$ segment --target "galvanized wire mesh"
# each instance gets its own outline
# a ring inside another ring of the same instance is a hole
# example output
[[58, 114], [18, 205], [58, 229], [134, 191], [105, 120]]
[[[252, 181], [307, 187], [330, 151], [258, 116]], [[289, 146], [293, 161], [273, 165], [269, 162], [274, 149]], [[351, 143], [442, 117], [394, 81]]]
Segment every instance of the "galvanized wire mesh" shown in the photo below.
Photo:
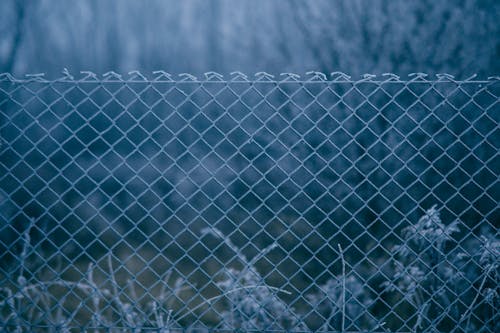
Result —
[[52, 81], [35, 74], [22, 79], [0, 74], [0, 286], [1, 326], [4, 331], [118, 332], [231, 331], [471, 331], [498, 332], [499, 241], [498, 236], [500, 185], [499, 79], [456, 81], [450, 74], [429, 78], [419, 72], [404, 80], [392, 74], [355, 80], [342, 73], [310, 73], [305, 77], [287, 73], [278, 78], [263, 72], [251, 78], [237, 72], [226, 78], [217, 73], [208, 73], [201, 79], [185, 73], [177, 77], [156, 71], [151, 78], [134, 71], [125, 78], [111, 71], [102, 77], [88, 71], [76, 79], [66, 72], [64, 77]]

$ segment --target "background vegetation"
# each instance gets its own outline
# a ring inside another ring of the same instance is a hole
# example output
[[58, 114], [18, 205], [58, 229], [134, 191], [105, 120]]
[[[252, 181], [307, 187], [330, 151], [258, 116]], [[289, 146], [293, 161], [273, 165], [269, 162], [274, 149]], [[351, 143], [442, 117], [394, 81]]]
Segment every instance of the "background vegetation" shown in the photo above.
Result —
[[342, 71], [357, 77], [364, 73], [381, 74], [389, 71], [403, 76], [412, 72], [441, 73], [446, 72], [464, 78], [476, 73], [482, 76], [498, 75], [500, 67], [499, 27], [498, 22], [500, 6], [496, 0], [406, 1], [375, 0], [368, 3], [362, 0], [264, 1], [225, 0], [151, 1], [108, 1], [88, 0], [72, 3], [62, 0], [5, 0], [0, 6], [0, 71], [21, 73], [41, 72], [58, 75], [64, 66], [74, 71], [89, 70], [104, 73], [108, 71], [127, 72], [134, 69], [145, 71], [164, 70], [177, 73], [186, 72], [198, 74], [212, 70], [224, 73], [239, 71], [251, 73], [265, 71], [277, 74], [284, 72], [304, 72], [312, 69], [325, 72]]

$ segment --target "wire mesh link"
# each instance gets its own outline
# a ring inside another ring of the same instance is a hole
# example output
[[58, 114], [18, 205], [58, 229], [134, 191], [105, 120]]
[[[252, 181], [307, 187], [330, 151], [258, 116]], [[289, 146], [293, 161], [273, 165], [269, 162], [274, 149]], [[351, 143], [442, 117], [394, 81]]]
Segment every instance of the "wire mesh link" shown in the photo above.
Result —
[[380, 76], [366, 75], [356, 80], [343, 73], [282, 73], [279, 77], [262, 72], [252, 77], [236, 71], [227, 78], [212, 71], [199, 78], [187, 73], [176, 76], [166, 72], [120, 74], [84, 72], [77, 78], [65, 70], [62, 77], [52, 80], [39, 73], [20, 78], [0, 73], [0, 321], [4, 332], [196, 332], [255, 331], [320, 332], [499, 331], [499, 279], [500, 119], [498, 78], [457, 80], [446, 73], [432, 78], [417, 72], [405, 79], [390, 73]]

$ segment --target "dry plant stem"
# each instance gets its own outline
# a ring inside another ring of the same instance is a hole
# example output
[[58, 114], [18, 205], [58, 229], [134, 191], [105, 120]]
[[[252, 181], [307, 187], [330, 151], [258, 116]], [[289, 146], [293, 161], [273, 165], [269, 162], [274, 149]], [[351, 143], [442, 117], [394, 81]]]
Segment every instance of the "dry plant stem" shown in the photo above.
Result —
[[342, 297], [341, 306], [342, 310], [341, 315], [341, 332], [345, 332], [345, 304], [346, 284], [345, 266], [345, 261], [342, 248], [340, 244], [338, 244], [339, 252], [341, 260], [342, 266]]
[[91, 295], [92, 302], [93, 308], [94, 313], [93, 313], [91, 321], [94, 328], [94, 333], [98, 333], [98, 329], [97, 328], [102, 321], [100, 315], [99, 303], [100, 299], [99, 295], [97, 293], [97, 286], [94, 280], [93, 274], [94, 270], [94, 266], [91, 262], [88, 266], [88, 268], [87, 277], [89, 285], [93, 288]]
[[[70, 287], [78, 289], [84, 292], [92, 291], [93, 288], [89, 285], [82, 283], [78, 282], [66, 281], [53, 281], [49, 282], [45, 280], [44, 282], [40, 282], [28, 285], [14, 295], [14, 297], [18, 297], [20, 298], [23, 296], [22, 293], [26, 293], [30, 291], [36, 291], [40, 288], [44, 288], [54, 286], [66, 287]], [[108, 291], [104, 291], [103, 294], [106, 295]]]
[[136, 290], [134, 282], [130, 279], [127, 279], [127, 286], [129, 289], [133, 300], [138, 299]]
[[484, 275], [484, 276], [481, 283], [477, 293], [476, 293], [475, 297], [470, 305], [466, 311], [461, 317], [459, 322], [456, 326], [460, 326], [465, 317], [466, 319], [467, 316], [467, 320], [465, 328], [469, 327], [470, 323], [471, 316], [469, 315], [473, 310], [473, 308], [478, 299], [482, 289], [483, 289], [487, 279], [491, 271], [494, 266], [490, 266]]
[[156, 327], [160, 330], [157, 332], [162, 333], [169, 333], [169, 331], [168, 327], [170, 322], [171, 310], [168, 310], [166, 322], [163, 316], [156, 301], [152, 303], [153, 308], [153, 312], [156, 324]]
[[30, 241], [29, 230], [31, 229], [28, 229], [25, 233], [24, 235], [22, 251], [20, 257], [20, 269], [18, 281], [24, 281], [25, 277], [24, 278], [25, 268], [25, 264], [27, 257], [28, 249]]
[[167, 293], [167, 289], [168, 283], [170, 279], [171, 274], [171, 270], [169, 270], [166, 274], [162, 281], [163, 282], [160, 289], [159, 299], [158, 299], [160, 303], [162, 303], [166, 301], [165, 296]]
[[125, 319], [125, 323], [127, 324], [128, 328], [133, 328], [128, 324], [130, 324], [128, 320], [127, 314], [120, 299], [120, 296], [118, 290], [118, 285], [115, 278], [114, 273], [112, 262], [112, 258], [110, 254], [107, 258], [108, 264], [108, 268], [109, 270], [112, 294], [112, 298], [115, 304], [117, 305], [121, 315], [121, 317]]
[[412, 330], [416, 332], [419, 327], [421, 327], [425, 310], [426, 306], [427, 306], [428, 302], [424, 302], [424, 298], [420, 289], [417, 289], [415, 295], [416, 300], [415, 301], [415, 305], [418, 310], [419, 308], [417, 318], [415, 325], [414, 325]]
[[[292, 294], [289, 291], [282, 289], [270, 286], [254, 285], [249, 285], [251, 286], [240, 287], [242, 288], [237, 288], [227, 291], [225, 294], [212, 297], [199, 304], [193, 308], [192, 308], [190, 312], [192, 312], [200, 308], [206, 304], [222, 298], [226, 296], [228, 294], [243, 290], [249, 290], [254, 289], [265, 288], [290, 295]], [[178, 320], [180, 320], [186, 317], [189, 313], [179, 316]]]
[[[23, 238], [22, 250], [20, 256], [20, 260], [19, 275], [16, 282], [20, 285], [23, 294], [27, 283], [26, 279], [24, 275], [26, 270], [26, 263], [28, 256], [29, 248], [31, 240], [30, 237], [30, 232], [34, 224], [34, 220], [32, 218], [28, 227], [24, 233]], [[19, 316], [15, 316], [16, 328], [16, 332], [22, 332]], [[18, 300], [20, 301], [13, 303], [17, 305], [16, 309], [16, 313], [19, 314], [22, 312], [22, 307], [20, 299]], [[21, 295], [22, 299], [25, 295]], [[18, 293], [15, 294], [18, 295]]]

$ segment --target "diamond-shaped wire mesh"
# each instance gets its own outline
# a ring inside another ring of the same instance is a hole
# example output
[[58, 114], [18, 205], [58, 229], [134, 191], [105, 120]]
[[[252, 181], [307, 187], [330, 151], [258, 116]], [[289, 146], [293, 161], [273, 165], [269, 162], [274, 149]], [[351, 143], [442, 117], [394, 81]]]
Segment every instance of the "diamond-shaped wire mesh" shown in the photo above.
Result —
[[500, 134], [499, 83], [498, 79], [457, 81], [447, 74], [429, 80], [421, 73], [404, 80], [394, 75], [353, 80], [339, 72], [328, 79], [320, 72], [303, 79], [291, 73], [278, 80], [266, 73], [257, 73], [255, 80], [235, 72], [229, 80], [210, 72], [201, 80], [183, 73], [177, 81], [169, 73], [157, 72], [152, 80], [136, 72], [128, 80], [115, 73], [106, 73], [102, 79], [87, 71], [85, 78], [46, 80], [38, 74], [21, 80], [6, 74], [0, 75], [0, 323], [4, 332], [128, 332], [285, 331], [289, 332], [378, 331], [499, 331], [499, 266]]

